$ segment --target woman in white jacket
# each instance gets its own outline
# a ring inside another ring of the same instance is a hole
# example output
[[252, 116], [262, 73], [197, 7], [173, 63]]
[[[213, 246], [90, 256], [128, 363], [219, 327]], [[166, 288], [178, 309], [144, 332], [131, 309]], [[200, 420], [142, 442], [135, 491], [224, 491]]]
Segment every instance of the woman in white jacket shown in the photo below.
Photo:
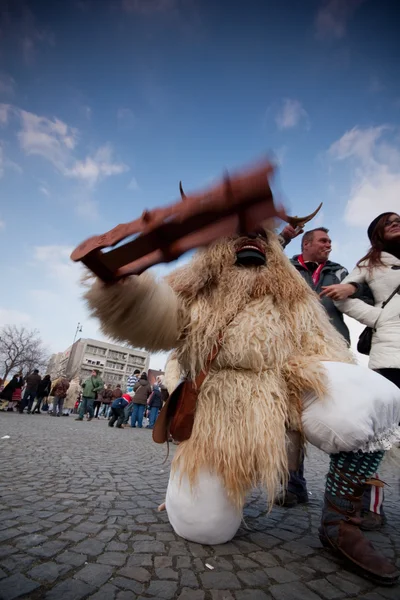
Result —
[[[371, 242], [371, 247], [366, 256], [361, 259], [354, 270], [345, 278], [341, 284], [330, 286], [322, 292], [337, 301], [336, 304], [341, 311], [365, 325], [373, 328], [372, 343], [369, 362], [369, 367], [379, 372], [394, 383], [400, 388], [400, 294], [396, 293], [384, 309], [382, 305], [396, 289], [400, 284], [400, 216], [395, 213], [383, 213], [373, 220], [368, 229], [368, 235]], [[349, 298], [362, 283], [367, 283], [372, 291], [375, 301], [374, 307], [369, 305], [358, 299]]]
[[[373, 328], [372, 342], [369, 361], [369, 367], [381, 374], [400, 388], [400, 217], [397, 213], [387, 212], [380, 215], [374, 219], [368, 228], [368, 234], [371, 244], [369, 251], [357, 264], [356, 268], [339, 284], [326, 287], [322, 293], [332, 298], [339, 309], [344, 313], [365, 325]], [[377, 479], [371, 487], [371, 495], [364, 500], [364, 529], [378, 529], [383, 524], [383, 513], [381, 509], [383, 498], [383, 484]], [[373, 294], [375, 302], [373, 306], [366, 304], [362, 300], [349, 298], [356, 291], [357, 287], [365, 283], [368, 284]], [[383, 309], [382, 305], [397, 288], [398, 291]]]

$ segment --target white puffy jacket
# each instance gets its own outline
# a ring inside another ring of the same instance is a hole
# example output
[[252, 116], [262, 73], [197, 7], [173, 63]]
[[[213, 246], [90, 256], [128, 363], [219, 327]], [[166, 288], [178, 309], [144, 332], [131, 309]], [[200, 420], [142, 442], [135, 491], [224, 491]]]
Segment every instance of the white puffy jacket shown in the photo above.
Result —
[[343, 280], [342, 284], [354, 282], [359, 283], [367, 282], [372, 292], [375, 300], [375, 305], [371, 306], [358, 299], [350, 299], [334, 302], [341, 311], [367, 326], [373, 327], [377, 330], [373, 333], [369, 364], [370, 369], [391, 368], [400, 368], [400, 294], [396, 294], [390, 301], [384, 309], [381, 308], [382, 304], [400, 284], [400, 260], [386, 252], [382, 252], [381, 257], [385, 266], [374, 267], [370, 272], [367, 268], [356, 268]]

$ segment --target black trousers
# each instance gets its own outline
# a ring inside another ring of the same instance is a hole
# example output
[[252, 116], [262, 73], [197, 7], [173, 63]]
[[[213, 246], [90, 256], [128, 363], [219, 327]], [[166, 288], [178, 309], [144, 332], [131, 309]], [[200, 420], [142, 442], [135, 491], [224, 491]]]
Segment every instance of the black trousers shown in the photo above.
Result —
[[124, 419], [124, 408], [111, 408], [111, 417], [108, 424], [111, 428], [112, 427], [114, 426], [115, 421], [117, 421], [117, 427], [121, 427], [122, 424]]
[[36, 399], [37, 402], [35, 408], [33, 412], [35, 412], [40, 413], [40, 409], [42, 402], [44, 398], [44, 397], [37, 396]]
[[382, 369], [376, 369], [376, 373], [377, 372], [392, 382], [399, 388], [400, 388], [400, 369], [394, 368], [384, 368]]

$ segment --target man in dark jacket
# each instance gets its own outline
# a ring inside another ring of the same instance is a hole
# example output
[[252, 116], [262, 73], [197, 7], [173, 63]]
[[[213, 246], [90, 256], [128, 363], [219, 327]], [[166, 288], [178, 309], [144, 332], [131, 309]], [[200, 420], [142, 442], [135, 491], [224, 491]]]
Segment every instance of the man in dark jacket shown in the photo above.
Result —
[[[313, 290], [319, 295], [323, 292], [323, 288], [330, 285], [340, 283], [348, 274], [347, 269], [338, 263], [330, 261], [329, 258], [332, 248], [332, 243], [328, 234], [329, 230], [322, 227], [310, 231], [304, 234], [301, 246], [302, 254], [293, 256], [291, 260], [292, 264]], [[346, 340], [350, 345], [350, 336], [349, 331], [344, 321], [343, 314], [336, 307], [332, 299], [322, 295], [321, 302], [326, 310], [332, 324], [336, 329]], [[291, 240], [285, 236], [285, 232], [289, 232], [293, 229], [288, 227], [283, 230], [282, 235], [287, 243]]]
[[162, 405], [161, 389], [160, 389], [159, 385], [155, 384], [151, 395], [149, 398], [148, 405], [150, 409], [149, 420], [149, 425], [147, 426], [149, 429], [153, 429], [155, 423], [158, 416], [159, 410], [161, 409]]
[[21, 404], [19, 411], [22, 414], [26, 406], [28, 405], [28, 414], [31, 414], [31, 411], [41, 379], [38, 369], [35, 369], [26, 379], [26, 388], [22, 399]]
[[133, 405], [133, 409], [131, 419], [131, 426], [135, 427], [137, 422], [138, 428], [142, 428], [142, 423], [147, 401], [152, 391], [150, 383], [148, 381], [147, 375], [144, 371], [141, 376], [139, 380], [134, 386], [134, 391], [135, 393]]
[[[332, 299], [323, 295], [325, 286], [340, 283], [348, 274], [347, 269], [338, 263], [328, 260], [332, 249], [332, 245], [328, 229], [321, 227], [307, 232], [303, 236], [301, 244], [302, 254], [293, 256], [291, 260], [292, 264], [308, 284], [319, 296], [333, 326], [346, 340], [350, 346], [350, 335], [342, 314], [336, 307]], [[308, 494], [306, 481], [304, 477], [304, 456], [298, 470], [290, 472], [287, 489], [275, 499], [277, 504], [289, 507], [308, 502]], [[284, 247], [294, 238], [301, 233], [289, 225], [281, 233], [281, 240]], [[359, 288], [353, 297], [357, 297], [368, 303], [373, 303], [373, 298], [369, 288]]]
[[121, 429], [124, 417], [124, 409], [128, 406], [129, 402], [128, 397], [130, 395], [126, 394], [122, 396], [114, 399], [111, 405], [111, 416], [109, 420], [108, 426], [113, 427], [116, 420], [117, 422], [116, 427]]
[[48, 397], [50, 393], [52, 384], [51, 380], [50, 375], [46, 375], [41, 381], [38, 387], [36, 398], [36, 404], [32, 414], [41, 414], [40, 409], [43, 399]]

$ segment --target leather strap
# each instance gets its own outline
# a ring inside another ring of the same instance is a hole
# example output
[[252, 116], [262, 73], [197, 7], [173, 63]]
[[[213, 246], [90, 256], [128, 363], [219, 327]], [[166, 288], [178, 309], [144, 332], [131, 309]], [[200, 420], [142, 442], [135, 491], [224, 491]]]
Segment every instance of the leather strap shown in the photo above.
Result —
[[210, 370], [212, 363], [215, 359], [218, 354], [222, 344], [223, 337], [222, 332], [220, 332], [217, 341], [211, 350], [206, 363], [205, 369], [200, 372], [196, 377], [194, 381], [195, 387], [197, 389], [199, 389], [203, 383]]

